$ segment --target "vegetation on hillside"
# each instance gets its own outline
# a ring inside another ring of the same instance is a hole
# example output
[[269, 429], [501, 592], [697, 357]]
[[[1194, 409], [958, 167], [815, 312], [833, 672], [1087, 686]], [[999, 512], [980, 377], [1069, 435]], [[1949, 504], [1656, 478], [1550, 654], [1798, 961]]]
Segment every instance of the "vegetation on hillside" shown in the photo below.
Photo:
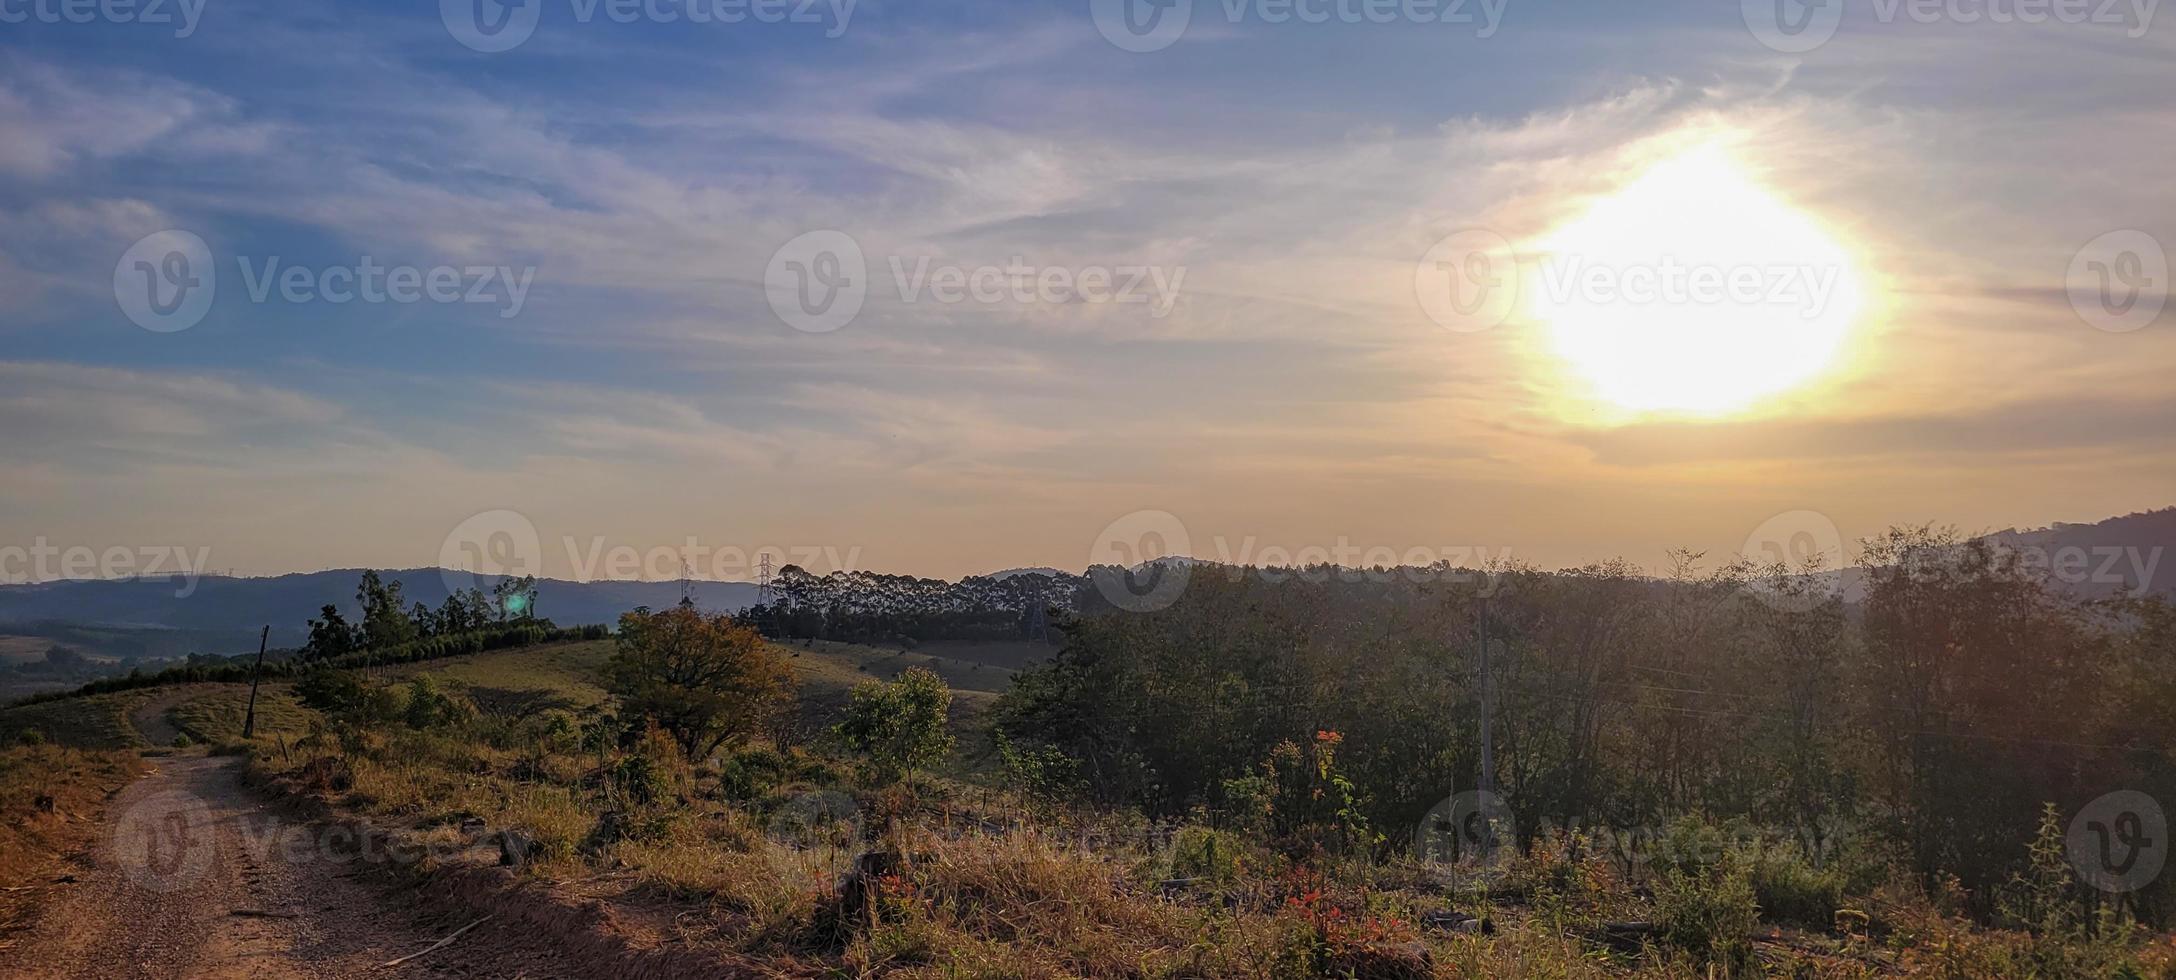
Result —
[[[396, 678], [330, 671], [301, 690], [329, 719], [286, 756], [259, 755], [256, 766], [426, 839], [600, 891], [632, 915], [666, 915], [687, 943], [786, 975], [1331, 977], [1693, 975], [2173, 976], [2169, 943], [2148, 940], [2169, 909], [2167, 881], [2122, 897], [2084, 887], [2067, 855], [2061, 816], [2108, 787], [2164, 792], [2174, 614], [2158, 603], [2084, 604], [2045, 592], [1985, 549], [1912, 530], [1879, 541], [1862, 615], [1792, 569], [1699, 569], [1692, 555], [1664, 582], [1612, 565], [1460, 583], [1197, 574], [1180, 602], [1161, 612], [1060, 618], [1067, 644], [1053, 663], [1026, 671], [993, 720], [1002, 785], [973, 776], [947, 739], [948, 690], [921, 669], [859, 687], [812, 743], [774, 724], [779, 658], [732, 621], [688, 608], [630, 614], [603, 678], [615, 696], [602, 704], [516, 713], [483, 711], [468, 688], [427, 673]], [[1476, 642], [1489, 640], [1499, 803], [1474, 834], [1476, 764]], [[1996, 679], [2031, 669], [2037, 691]]]

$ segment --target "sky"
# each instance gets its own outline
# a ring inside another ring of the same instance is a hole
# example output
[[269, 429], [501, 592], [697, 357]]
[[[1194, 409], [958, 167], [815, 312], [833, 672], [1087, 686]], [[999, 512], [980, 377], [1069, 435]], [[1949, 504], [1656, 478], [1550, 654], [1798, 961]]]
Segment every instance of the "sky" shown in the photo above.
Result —
[[[1860, 0], [1669, 3], [1301, 0], [1169, 0], [1168, 4], [681, 0], [403, 0], [0, 0], [0, 580], [58, 577], [30, 549], [186, 553], [234, 573], [433, 565], [510, 548], [553, 577], [752, 578], [756, 557], [947, 577], [1026, 565], [1069, 568], [1158, 548], [1225, 560], [1506, 557], [1547, 568], [1620, 557], [1655, 568], [1674, 547], [1725, 557], [1804, 539], [1848, 542], [1893, 524], [1936, 522], [1975, 531], [2096, 519], [2176, 503], [2176, 310], [2144, 321], [2080, 307], [2077, 276], [2110, 269], [2157, 311], [2176, 234], [2176, 15], [2145, 1]], [[1591, 214], [1617, 214], [1617, 236], [1789, 260], [1785, 225], [1834, 247], [1858, 293], [1829, 348], [1678, 349], [1604, 316], [1587, 341], [1522, 305], [1480, 322], [1443, 315], [1424, 283], [1477, 228], [1515, 253], [1523, 277]], [[1609, 384], [1695, 395], [1780, 370], [1795, 383], [1725, 411], [1656, 410], [1609, 397]]]

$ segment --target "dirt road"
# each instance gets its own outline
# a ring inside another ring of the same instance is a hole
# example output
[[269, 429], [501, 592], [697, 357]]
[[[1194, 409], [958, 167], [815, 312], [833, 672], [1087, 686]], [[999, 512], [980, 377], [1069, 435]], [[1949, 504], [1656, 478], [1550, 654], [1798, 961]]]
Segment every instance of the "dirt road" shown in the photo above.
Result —
[[40, 917], [37, 929], [0, 956], [0, 978], [229, 978], [336, 980], [354, 977], [524, 977], [533, 980], [564, 976], [538, 949], [538, 937], [505, 935], [487, 925], [463, 935], [453, 944], [395, 968], [384, 963], [425, 949], [475, 917], [429, 917], [403, 897], [386, 893], [374, 868], [323, 845], [323, 833], [278, 817], [240, 783], [234, 759], [173, 757], [155, 761], [157, 771], [131, 785], [113, 800], [88, 865]]

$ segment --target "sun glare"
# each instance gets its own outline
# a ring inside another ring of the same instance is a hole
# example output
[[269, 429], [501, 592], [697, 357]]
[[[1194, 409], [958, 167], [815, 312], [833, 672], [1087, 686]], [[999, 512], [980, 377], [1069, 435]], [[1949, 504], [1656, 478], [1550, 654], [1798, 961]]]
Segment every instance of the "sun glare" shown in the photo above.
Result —
[[1546, 327], [1550, 349], [1604, 402], [1629, 411], [1713, 416], [1734, 412], [1807, 383], [1836, 361], [1866, 298], [1848, 249], [1815, 221], [1755, 182], [1723, 148], [1712, 144], [1660, 163], [1538, 241], [1530, 277], [1530, 310]]

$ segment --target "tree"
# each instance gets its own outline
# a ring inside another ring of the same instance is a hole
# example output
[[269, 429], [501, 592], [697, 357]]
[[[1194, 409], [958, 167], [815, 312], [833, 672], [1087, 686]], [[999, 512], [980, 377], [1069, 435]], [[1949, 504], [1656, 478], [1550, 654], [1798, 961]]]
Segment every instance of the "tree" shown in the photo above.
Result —
[[951, 691], [940, 677], [924, 667], [909, 667], [891, 684], [868, 679], [851, 690], [844, 720], [835, 725], [832, 731], [851, 749], [866, 753], [887, 773], [906, 775], [940, 760], [950, 752], [955, 741], [947, 729]]
[[509, 619], [526, 620], [534, 618], [534, 608], [537, 591], [536, 580], [533, 575], [525, 575], [517, 578], [504, 578], [493, 586], [492, 597], [498, 621], [504, 622]]
[[641, 607], [620, 617], [617, 651], [605, 667], [609, 685], [622, 698], [624, 715], [652, 719], [679, 743], [690, 760], [702, 760], [728, 741], [760, 730], [789, 697], [791, 675], [785, 661], [770, 650], [758, 634], [725, 615], [706, 615], [685, 601], [673, 609], [654, 613]]
[[360, 648], [361, 642], [357, 630], [347, 623], [335, 604], [326, 604], [321, 609], [320, 618], [309, 620], [309, 637], [303, 650], [304, 659], [324, 659], [342, 655]]
[[410, 619], [402, 594], [402, 586], [399, 581], [383, 582], [375, 570], [364, 570], [355, 595], [363, 613], [363, 620], [360, 627], [364, 648], [383, 649], [414, 640], [417, 633], [416, 624]]

